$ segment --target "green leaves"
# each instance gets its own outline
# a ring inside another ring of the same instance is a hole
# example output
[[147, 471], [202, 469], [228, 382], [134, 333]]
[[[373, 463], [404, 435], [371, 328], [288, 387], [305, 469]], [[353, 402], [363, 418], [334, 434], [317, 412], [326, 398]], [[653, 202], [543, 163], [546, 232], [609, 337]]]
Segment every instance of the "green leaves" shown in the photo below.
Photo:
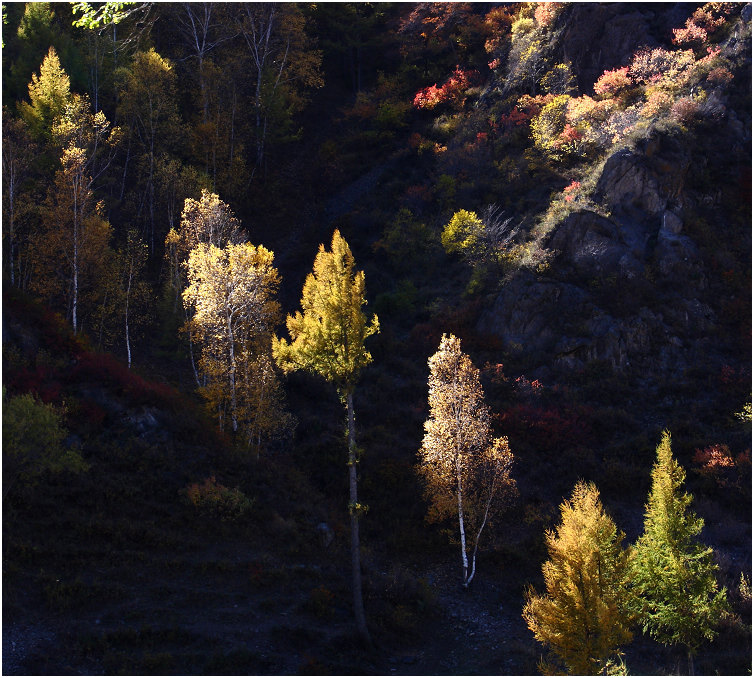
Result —
[[79, 13], [82, 14], [81, 18], [75, 20], [71, 23], [75, 27], [84, 28], [92, 30], [111, 24], [117, 24], [132, 13], [133, 9], [125, 10], [137, 4], [134, 2], [127, 2], [110, 1], [102, 3], [100, 7], [94, 8], [89, 2], [78, 2], [72, 3], [72, 12], [74, 16]]
[[631, 571], [632, 586], [635, 597], [633, 605], [639, 616], [643, 630], [663, 644], [684, 644], [692, 655], [705, 639], [710, 640], [716, 635], [714, 628], [726, 604], [726, 589], [719, 589], [715, 576], [717, 566], [712, 559], [712, 550], [696, 540], [705, 522], [690, 509], [692, 495], [680, 491], [686, 476], [684, 470], [672, 457], [670, 433], [664, 430], [661, 442], [657, 449], [657, 460], [652, 471], [652, 487], [646, 508], [644, 533], [635, 545]]
[[77, 451], [63, 448], [63, 441], [67, 433], [62, 424], [60, 413], [52, 406], [38, 401], [30, 394], [8, 397], [3, 387], [3, 414], [2, 418], [3, 456], [3, 494], [5, 495], [16, 481], [31, 483], [42, 473], [46, 471], [57, 473], [67, 470], [77, 474], [89, 468]]

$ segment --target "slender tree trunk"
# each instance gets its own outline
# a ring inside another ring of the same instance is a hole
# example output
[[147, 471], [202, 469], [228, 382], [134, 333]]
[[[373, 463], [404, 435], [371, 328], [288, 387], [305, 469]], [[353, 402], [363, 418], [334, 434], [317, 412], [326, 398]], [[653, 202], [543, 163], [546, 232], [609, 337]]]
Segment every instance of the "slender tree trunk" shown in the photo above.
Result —
[[457, 488], [457, 499], [458, 507], [459, 527], [461, 543], [461, 549], [463, 569], [463, 585], [466, 589], [469, 585], [470, 581], [468, 577], [468, 560], [466, 546], [466, 538], [464, 521], [462, 485], [461, 478], [461, 466], [460, 455], [457, 455], [456, 460]]
[[79, 250], [79, 222], [78, 191], [78, 182], [75, 176], [73, 181], [74, 191], [74, 198], [73, 205], [74, 209], [73, 216], [73, 289], [72, 312], [72, 322], [74, 335], [76, 334], [78, 325], [77, 320], [78, 292], [79, 282], [78, 278], [79, 270], [79, 264], [78, 260]]
[[237, 418], [236, 389], [235, 379], [236, 365], [234, 352], [232, 322], [229, 315], [227, 319], [227, 324], [229, 347], [230, 369], [231, 405], [231, 416], [233, 432], [236, 433], [238, 429]]
[[123, 170], [121, 186], [119, 201], [122, 201], [124, 195], [126, 178], [127, 174], [128, 166], [130, 160], [131, 144], [133, 130], [133, 126], [132, 124], [129, 130], [127, 152]]
[[126, 342], [128, 367], [130, 369], [132, 360], [130, 343], [129, 324], [129, 310], [130, 292], [133, 273], [133, 263], [131, 260], [130, 265], [128, 283], [126, 293], [125, 316], [125, 338]]
[[688, 668], [690, 677], [695, 675], [694, 666], [693, 655], [691, 651], [692, 650], [688, 650]]
[[357, 629], [364, 642], [368, 647], [372, 645], [366, 622], [363, 603], [360, 561], [359, 526], [357, 483], [357, 467], [354, 412], [353, 405], [353, 395], [350, 390], [347, 395], [348, 445], [349, 487], [350, 499], [351, 551], [354, 607]]

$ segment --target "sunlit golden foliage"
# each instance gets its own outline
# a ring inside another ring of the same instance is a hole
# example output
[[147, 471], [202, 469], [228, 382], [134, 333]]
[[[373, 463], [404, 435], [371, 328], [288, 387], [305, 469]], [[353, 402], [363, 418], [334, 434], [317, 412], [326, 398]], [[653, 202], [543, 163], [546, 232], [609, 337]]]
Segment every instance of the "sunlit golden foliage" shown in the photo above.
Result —
[[361, 307], [366, 304], [364, 271], [354, 271], [355, 262], [349, 246], [338, 230], [334, 231], [330, 252], [321, 244], [314, 262], [313, 272], [308, 275], [303, 288], [301, 303], [302, 311], [287, 317], [287, 325], [291, 338], [291, 344], [284, 338], [273, 340], [273, 353], [279, 365], [286, 371], [301, 369], [317, 373], [344, 391], [352, 390], [362, 368], [371, 363], [371, 356], [364, 346], [364, 341], [379, 330], [378, 318], [374, 315], [369, 323]]
[[515, 481], [511, 475], [513, 457], [506, 437], [492, 439], [489, 409], [485, 403], [478, 370], [472, 364], [468, 356], [461, 352], [459, 339], [452, 335], [443, 335], [438, 351], [429, 360], [429, 400], [430, 418], [424, 423], [425, 433], [420, 452], [419, 472], [425, 482], [425, 496], [430, 503], [426, 519], [435, 522], [454, 517], [458, 520], [463, 568], [463, 585], [468, 586], [475, 576], [476, 558], [482, 532], [502, 511], [515, 488]]
[[230, 244], [221, 249], [212, 244], [199, 243], [190, 253], [187, 264], [188, 286], [183, 293], [184, 304], [192, 313], [191, 328], [202, 349], [199, 367], [208, 383], [201, 389], [212, 410], [218, 414], [222, 426], [226, 411], [231, 419], [233, 431], [248, 423], [249, 415], [253, 419], [254, 404], [247, 401], [255, 392], [249, 385], [257, 378], [270, 379], [269, 373], [254, 369], [256, 359], [267, 351], [272, 328], [279, 314], [279, 305], [275, 298], [280, 281], [277, 271], [272, 265], [273, 253], [261, 246], [256, 247], [248, 243]]
[[550, 559], [542, 566], [547, 593], [540, 595], [530, 587], [522, 615], [538, 641], [546, 645], [558, 655], [572, 674], [591, 675], [599, 672], [621, 644], [630, 642], [629, 617], [626, 611], [628, 555], [621, 545], [624, 534], [618, 531], [613, 520], [604, 512], [596, 485], [581, 481], [575, 486], [571, 499], [560, 504], [561, 522], [554, 530], [548, 530], [545, 538]]

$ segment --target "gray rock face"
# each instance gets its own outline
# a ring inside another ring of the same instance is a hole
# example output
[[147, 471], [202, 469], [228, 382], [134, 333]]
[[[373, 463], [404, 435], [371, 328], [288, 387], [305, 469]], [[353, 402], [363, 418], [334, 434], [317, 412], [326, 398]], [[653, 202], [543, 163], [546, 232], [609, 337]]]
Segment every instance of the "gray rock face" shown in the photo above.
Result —
[[[544, 245], [556, 253], [546, 278], [521, 271], [503, 288], [492, 308], [479, 319], [479, 330], [500, 336], [505, 346], [520, 346], [528, 352], [543, 351], [549, 365], [564, 368], [577, 368], [590, 361], [602, 360], [619, 370], [638, 363], [655, 370], [683, 368], [687, 352], [699, 349], [695, 345], [716, 322], [712, 310], [699, 299], [699, 292], [705, 288], [704, 270], [696, 244], [684, 231], [682, 204], [686, 201], [685, 180], [691, 156], [675, 140], [649, 139], [639, 151], [621, 150], [607, 160], [594, 195], [610, 212], [610, 218], [585, 210], [572, 213], [556, 228]], [[663, 298], [655, 304], [652, 298], [655, 289], [662, 289]]]

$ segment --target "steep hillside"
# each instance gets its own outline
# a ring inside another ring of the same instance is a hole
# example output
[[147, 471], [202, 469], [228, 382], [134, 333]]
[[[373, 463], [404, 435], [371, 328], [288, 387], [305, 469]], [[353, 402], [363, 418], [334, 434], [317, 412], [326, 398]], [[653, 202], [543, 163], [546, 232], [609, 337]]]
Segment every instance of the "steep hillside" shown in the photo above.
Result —
[[[521, 613], [530, 587], [544, 590], [545, 533], [558, 525], [561, 505], [579, 480], [594, 482], [627, 547], [641, 536], [656, 447], [667, 429], [685, 481], [728, 606], [695, 656], [697, 673], [741, 674], [751, 670], [751, 5], [742, 3], [151, 3], [91, 9], [77, 27], [67, 5], [14, 2], [4, 8], [3, 91], [3, 674], [530, 674], [566, 666], [534, 637]], [[497, 520], [485, 525], [474, 584], [462, 589], [458, 516], [434, 523], [427, 486], [417, 468], [428, 419], [428, 359], [451, 332], [478, 371], [492, 436], [508, 437], [516, 488]], [[336, 228], [344, 236], [365, 279], [366, 315], [377, 314], [381, 331], [364, 342], [371, 357], [353, 388], [359, 499], [350, 505], [346, 410], [335, 385], [280, 360], [273, 338], [291, 338], [285, 318], [296, 312], [318, 248], [327, 247]], [[662, 644], [633, 625], [634, 637], [608, 658], [641, 675], [687, 671], [686, 649]], [[361, 644], [354, 624], [350, 540], [353, 513], [359, 516], [364, 605], [373, 648]]]

